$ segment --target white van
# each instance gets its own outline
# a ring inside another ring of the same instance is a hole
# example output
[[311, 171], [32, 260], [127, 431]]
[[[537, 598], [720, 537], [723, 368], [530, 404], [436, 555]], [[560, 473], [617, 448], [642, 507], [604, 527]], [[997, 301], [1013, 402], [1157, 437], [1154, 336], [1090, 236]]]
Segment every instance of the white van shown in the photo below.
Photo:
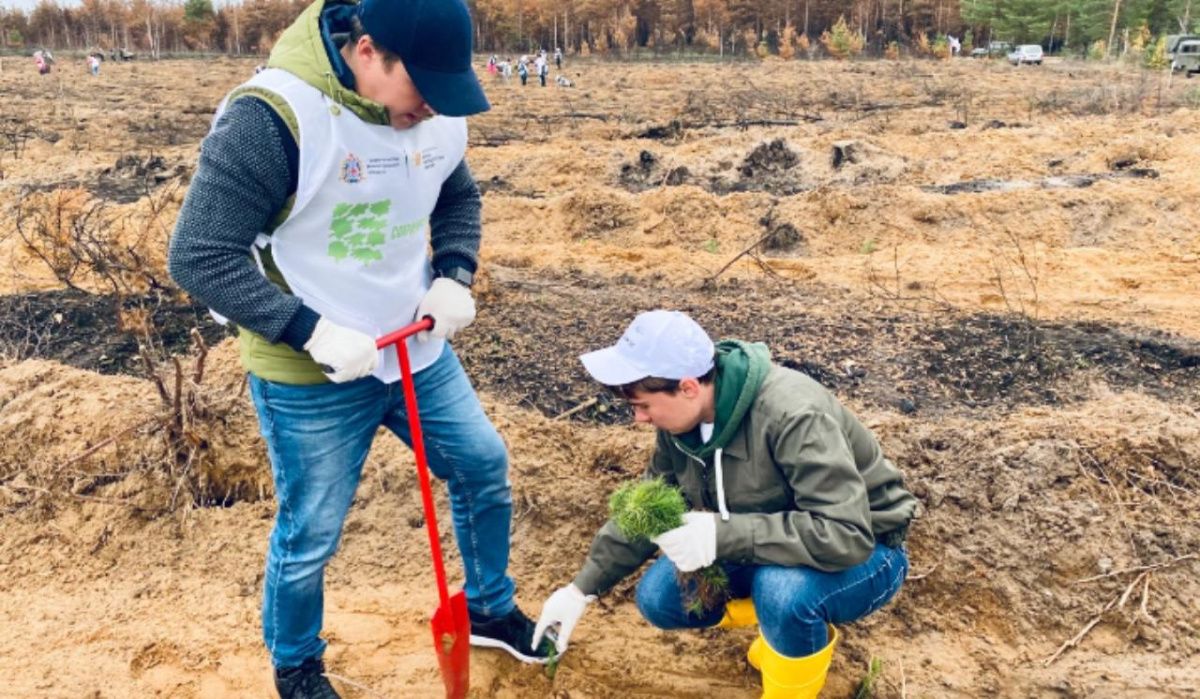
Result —
[[1028, 64], [1041, 65], [1043, 60], [1043, 48], [1039, 45], [1034, 44], [1030, 45], [1019, 45], [1013, 52], [1008, 55], [1008, 61], [1015, 66], [1023, 64]]
[[1200, 40], [1190, 39], [1179, 42], [1171, 59], [1171, 68], [1173, 72], [1183, 72], [1188, 79], [1195, 73], [1200, 72]]

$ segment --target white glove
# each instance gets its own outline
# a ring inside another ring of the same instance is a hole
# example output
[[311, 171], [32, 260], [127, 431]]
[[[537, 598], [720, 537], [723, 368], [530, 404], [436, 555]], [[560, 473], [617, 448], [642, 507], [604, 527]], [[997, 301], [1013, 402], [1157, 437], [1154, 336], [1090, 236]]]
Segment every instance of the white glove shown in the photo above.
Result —
[[429, 315], [435, 320], [432, 330], [420, 332], [417, 337], [418, 341], [427, 341], [430, 337], [451, 339], [455, 333], [469, 325], [474, 320], [476, 312], [474, 300], [469, 289], [465, 286], [451, 279], [445, 277], [434, 279], [428, 291], [419, 304], [415, 319], [419, 320]]
[[375, 370], [378, 360], [378, 350], [374, 339], [367, 335], [356, 330], [340, 326], [322, 317], [318, 321], [311, 336], [304, 346], [315, 362], [330, 370], [324, 373], [332, 382], [341, 383], [358, 379], [370, 374]]
[[593, 595], [585, 595], [573, 584], [569, 584], [554, 592], [544, 603], [541, 615], [536, 625], [532, 641], [531, 650], [536, 650], [539, 646], [543, 635], [551, 625], [559, 624], [555, 645], [560, 655], [567, 650], [570, 635], [590, 602], [597, 598]]
[[681, 572], [691, 572], [711, 565], [716, 560], [716, 514], [707, 512], [688, 512], [683, 515], [684, 524], [651, 539]]

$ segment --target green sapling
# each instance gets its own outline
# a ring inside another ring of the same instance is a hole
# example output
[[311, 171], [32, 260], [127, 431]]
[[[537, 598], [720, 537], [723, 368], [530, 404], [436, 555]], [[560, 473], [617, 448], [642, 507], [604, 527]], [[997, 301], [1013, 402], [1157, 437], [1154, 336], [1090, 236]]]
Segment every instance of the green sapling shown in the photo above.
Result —
[[[688, 511], [687, 504], [678, 488], [667, 484], [661, 479], [635, 481], [624, 484], [613, 493], [609, 501], [610, 515], [620, 532], [631, 541], [652, 539], [683, 524], [683, 514]], [[681, 587], [685, 592], [684, 606], [689, 613], [700, 615], [727, 600], [728, 578], [721, 566], [715, 564], [697, 571], [677, 574]]]

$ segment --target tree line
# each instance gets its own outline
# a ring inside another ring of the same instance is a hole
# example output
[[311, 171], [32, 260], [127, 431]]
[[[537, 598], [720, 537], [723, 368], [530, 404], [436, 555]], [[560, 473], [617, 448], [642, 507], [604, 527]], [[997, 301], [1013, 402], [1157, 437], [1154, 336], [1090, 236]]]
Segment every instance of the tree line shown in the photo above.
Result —
[[[863, 52], [880, 57], [906, 52], [944, 55], [947, 35], [964, 39], [964, 51], [986, 42], [1039, 43], [1051, 51], [1102, 52], [1104, 56], [1149, 42], [1149, 37], [1193, 31], [1200, 0], [469, 0], [476, 26], [476, 47], [483, 52], [523, 52], [561, 47], [568, 53], [618, 55], [634, 52], [675, 52], [792, 57], [803, 52], [841, 57]], [[307, 5], [309, 0], [246, 0], [214, 6], [212, 0], [82, 0], [78, 6], [63, 6], [52, 0], [42, 0], [31, 12], [0, 8], [0, 44], [9, 49], [129, 50], [153, 57], [169, 52], [210, 51], [238, 54], [268, 54], [276, 37]]]

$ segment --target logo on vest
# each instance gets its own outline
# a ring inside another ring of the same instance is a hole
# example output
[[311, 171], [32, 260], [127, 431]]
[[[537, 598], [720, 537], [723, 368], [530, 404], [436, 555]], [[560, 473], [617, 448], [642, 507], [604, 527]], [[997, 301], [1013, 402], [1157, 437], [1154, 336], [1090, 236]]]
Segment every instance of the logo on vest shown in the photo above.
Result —
[[440, 152], [440, 148], [436, 146], [431, 146], [415, 153], [415, 165], [419, 168], [423, 166], [426, 170], [432, 169], [445, 160], [445, 156]]
[[342, 162], [340, 170], [340, 180], [352, 185], [365, 179], [365, 170], [364, 172], [362, 161], [350, 152]]
[[388, 241], [407, 237], [423, 230], [428, 221], [427, 216], [408, 223], [389, 226], [390, 199], [375, 202], [351, 203], [339, 203], [334, 207], [330, 224], [330, 237], [327, 253], [335, 262], [350, 258], [366, 265], [383, 260], [385, 246]]

